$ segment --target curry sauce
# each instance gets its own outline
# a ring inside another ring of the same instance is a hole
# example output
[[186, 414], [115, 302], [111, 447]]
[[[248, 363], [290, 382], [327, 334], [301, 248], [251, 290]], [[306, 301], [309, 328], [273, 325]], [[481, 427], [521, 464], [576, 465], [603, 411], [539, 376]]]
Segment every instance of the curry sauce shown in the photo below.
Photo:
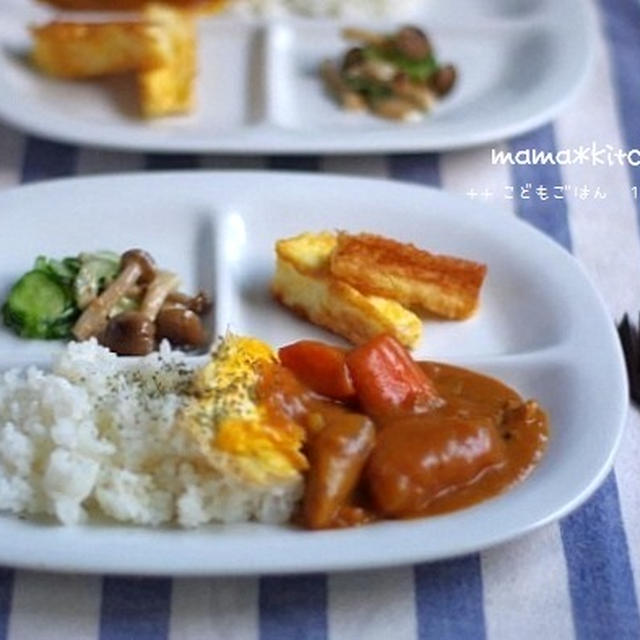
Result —
[[[500, 493], [523, 479], [533, 468], [544, 452], [549, 434], [548, 417], [535, 401], [524, 401], [515, 391], [496, 379], [463, 368], [423, 361], [422, 366], [445, 402], [442, 406], [424, 414], [403, 419], [411, 423], [414, 431], [423, 435], [422, 450], [418, 444], [412, 457], [414, 468], [408, 468], [408, 475], [420, 473], [415, 467], [425, 464], [424, 456], [434, 452], [427, 446], [439, 429], [450, 430], [449, 448], [461, 448], [458, 466], [447, 476], [460, 478], [442, 487], [434, 497], [427, 496], [420, 507], [400, 513], [399, 517], [433, 515], [467, 507]], [[386, 432], [403, 424], [396, 421], [380, 427], [379, 444]], [[449, 459], [441, 460], [442, 468], [454, 463], [455, 452], [449, 451]], [[412, 446], [405, 439], [403, 445], [408, 451]], [[447, 439], [445, 433], [436, 443]], [[463, 424], [469, 426], [466, 431], [459, 426]], [[369, 480], [375, 482], [375, 477], [369, 476]], [[397, 437], [402, 438], [399, 428]]]
[[428, 411], [376, 420], [375, 444], [368, 449], [368, 461], [363, 463], [361, 442], [370, 429], [371, 419], [357, 411], [357, 407], [332, 403], [324, 406], [315, 403], [310, 415], [323, 417], [325, 438], [310, 433], [306, 450], [310, 463], [302, 512], [297, 519], [309, 528], [348, 527], [387, 518], [410, 518], [439, 514], [468, 507], [500, 493], [522, 480], [533, 468], [545, 450], [549, 429], [547, 416], [534, 400], [524, 401], [515, 391], [496, 379], [462, 368], [431, 362], [421, 362], [420, 366], [432, 381], [442, 402]]
[[[284, 366], [276, 366], [263, 378], [259, 395], [265, 399], [273, 420], [279, 415], [303, 425], [306, 431], [304, 454], [308, 461], [303, 502], [294, 520], [311, 529], [354, 526], [385, 518], [410, 518], [438, 514], [467, 507], [500, 493], [525, 478], [542, 456], [549, 436], [548, 417], [535, 401], [522, 399], [517, 392], [496, 379], [463, 368], [432, 362], [415, 363], [417, 371], [428, 381], [429, 404], [397, 405], [396, 410], [383, 414], [370, 410], [376, 405], [366, 402], [370, 388], [349, 399], [330, 399], [313, 391]], [[397, 382], [396, 378], [384, 378], [389, 389]]]

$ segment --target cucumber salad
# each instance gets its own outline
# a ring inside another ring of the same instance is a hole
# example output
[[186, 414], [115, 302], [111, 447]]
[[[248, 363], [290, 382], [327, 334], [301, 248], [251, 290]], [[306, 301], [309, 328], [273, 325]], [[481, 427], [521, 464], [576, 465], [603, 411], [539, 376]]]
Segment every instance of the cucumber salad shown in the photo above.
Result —
[[94, 338], [120, 355], [143, 355], [156, 349], [161, 340], [166, 339], [174, 345], [186, 348], [201, 348], [209, 341], [202, 319], [209, 311], [212, 302], [202, 291], [192, 297], [179, 291], [180, 280], [175, 273], [158, 268], [150, 254], [140, 249], [131, 249], [120, 255], [112, 251], [86, 252], [58, 259], [38, 255], [31, 270], [22, 275], [12, 286], [2, 308], [2, 318], [5, 325], [23, 338], [82, 340]]

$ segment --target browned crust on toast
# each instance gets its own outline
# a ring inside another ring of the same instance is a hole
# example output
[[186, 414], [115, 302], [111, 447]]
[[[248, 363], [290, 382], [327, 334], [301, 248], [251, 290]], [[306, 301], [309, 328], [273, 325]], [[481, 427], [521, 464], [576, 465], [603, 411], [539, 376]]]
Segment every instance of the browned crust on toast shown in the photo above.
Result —
[[382, 296], [395, 300], [408, 307], [454, 319], [461, 319], [470, 316], [478, 306], [480, 290], [487, 272], [486, 265], [457, 257], [435, 254], [417, 248], [411, 244], [403, 243], [373, 234], [363, 233], [355, 235], [342, 232], [338, 234], [336, 247], [331, 256], [330, 268], [333, 275], [364, 293]]

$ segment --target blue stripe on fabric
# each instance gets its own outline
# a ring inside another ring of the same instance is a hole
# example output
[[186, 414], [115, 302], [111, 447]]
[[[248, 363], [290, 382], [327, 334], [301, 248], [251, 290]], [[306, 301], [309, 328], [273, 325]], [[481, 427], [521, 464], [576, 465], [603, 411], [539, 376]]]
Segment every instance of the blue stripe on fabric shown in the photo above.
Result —
[[[561, 195], [567, 196], [554, 188], [564, 186], [559, 166], [550, 164], [539, 164], [535, 165], [514, 165], [512, 173], [514, 185], [514, 200], [519, 216], [554, 239], [569, 251], [571, 250], [571, 242], [566, 199], [555, 199]], [[556, 148], [553, 125], [547, 125], [512, 139], [510, 143], [510, 151], [515, 155], [519, 150], [533, 149], [544, 151], [555, 152]], [[539, 186], [546, 187], [549, 199], [542, 202], [534, 191]], [[522, 189], [528, 190], [529, 199], [523, 198]]]
[[585, 505], [561, 522], [561, 532], [567, 563], [577, 640], [598, 640], [602, 638], [614, 638], [618, 640], [637, 640], [640, 636], [640, 620], [633, 577], [628, 555], [627, 541], [622, 522], [616, 482], [612, 471], [601, 487]]
[[259, 640], [326, 640], [328, 631], [327, 612], [327, 580], [325, 575], [310, 574], [301, 576], [277, 576], [261, 578], [259, 584]]
[[[617, 638], [640, 638], [640, 623], [626, 537], [622, 522], [615, 478], [612, 474], [586, 505], [559, 523], [568, 571], [574, 623], [579, 640], [589, 640], [606, 637]], [[566, 202], [562, 200], [544, 203], [533, 198], [524, 201], [516, 197], [517, 213], [571, 251], [571, 241]], [[562, 183], [562, 176], [558, 167], [553, 165], [514, 165], [513, 176], [516, 188], [527, 183], [553, 185]], [[511, 141], [512, 153], [527, 148], [556, 152], [553, 127], [548, 125]]]
[[75, 173], [77, 161], [77, 147], [30, 136], [26, 140], [21, 176], [22, 183], [27, 183], [45, 179], [64, 177]]
[[14, 571], [6, 568], [0, 568], [0, 640], [6, 640], [8, 636], [8, 630], [13, 591], [14, 575]]
[[99, 640], [162, 640], [168, 638], [170, 613], [172, 583], [171, 579], [155, 578], [127, 578], [105, 577], [103, 582], [99, 632]]
[[269, 169], [280, 170], [317, 172], [320, 168], [320, 159], [316, 156], [284, 156], [271, 156], [267, 158], [267, 166]]
[[441, 181], [439, 163], [439, 155], [431, 153], [416, 154], [392, 155], [387, 157], [388, 172], [390, 177], [397, 180], [416, 183], [435, 187], [440, 185]]
[[189, 154], [147, 154], [145, 157], [144, 165], [147, 170], [168, 170], [191, 169], [199, 167], [199, 157]]
[[481, 640], [486, 637], [483, 601], [482, 579], [480, 558], [478, 554], [436, 563], [417, 565], [414, 569], [418, 640], [453, 640], [466, 639]]

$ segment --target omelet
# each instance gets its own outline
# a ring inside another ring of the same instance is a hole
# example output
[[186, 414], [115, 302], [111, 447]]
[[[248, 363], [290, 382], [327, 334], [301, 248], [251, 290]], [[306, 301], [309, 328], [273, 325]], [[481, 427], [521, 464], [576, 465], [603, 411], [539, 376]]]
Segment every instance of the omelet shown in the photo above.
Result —
[[[60, 9], [71, 11], [133, 11], [142, 9], [147, 4], [147, 0], [42, 0], [44, 3]], [[163, 0], [163, 3], [177, 8], [198, 10], [204, 13], [213, 13], [222, 10], [226, 4], [226, 0]]]
[[36, 67], [50, 75], [71, 79], [97, 78], [102, 76], [132, 72], [136, 74], [142, 115], [149, 118], [190, 112], [195, 104], [197, 61], [196, 13], [159, 3], [153, 3], [142, 6], [140, 15], [128, 20], [79, 22], [75, 21], [56, 21], [31, 29], [34, 42], [32, 58]]
[[55, 21], [31, 29], [34, 43], [32, 59], [36, 67], [50, 75], [64, 78], [75, 79], [91, 78], [128, 72], [144, 72], [159, 68], [163, 68], [170, 64], [172, 51], [169, 37], [162, 30], [139, 21], [89, 22]]
[[382, 296], [364, 294], [348, 283], [334, 276], [330, 270], [332, 254], [337, 245], [337, 235], [330, 232], [313, 233], [307, 232], [293, 237], [277, 240], [276, 245], [276, 271], [270, 287], [274, 297], [285, 306], [314, 323], [344, 337], [355, 344], [361, 344], [381, 333], [389, 333], [405, 346], [413, 349], [422, 337], [423, 323], [419, 317], [396, 301]]
[[258, 486], [285, 485], [302, 482], [302, 474], [308, 467], [308, 462], [302, 451], [306, 430], [283, 413], [274, 412], [274, 406], [259, 397], [258, 389], [262, 376], [268, 375], [270, 368], [280, 367], [275, 353], [269, 345], [257, 339], [230, 334], [225, 337], [211, 356], [210, 362], [196, 372], [192, 381], [191, 401], [179, 418], [179, 424], [195, 442], [210, 467], [247, 485]]
[[189, 112], [193, 109], [195, 102], [195, 82], [197, 70], [197, 35], [194, 15], [186, 11], [181, 11], [159, 4], [146, 5], [143, 11], [144, 18], [150, 29], [162, 35], [169, 43], [169, 54], [164, 64], [150, 70], [143, 70], [137, 74], [142, 115], [149, 118]]

